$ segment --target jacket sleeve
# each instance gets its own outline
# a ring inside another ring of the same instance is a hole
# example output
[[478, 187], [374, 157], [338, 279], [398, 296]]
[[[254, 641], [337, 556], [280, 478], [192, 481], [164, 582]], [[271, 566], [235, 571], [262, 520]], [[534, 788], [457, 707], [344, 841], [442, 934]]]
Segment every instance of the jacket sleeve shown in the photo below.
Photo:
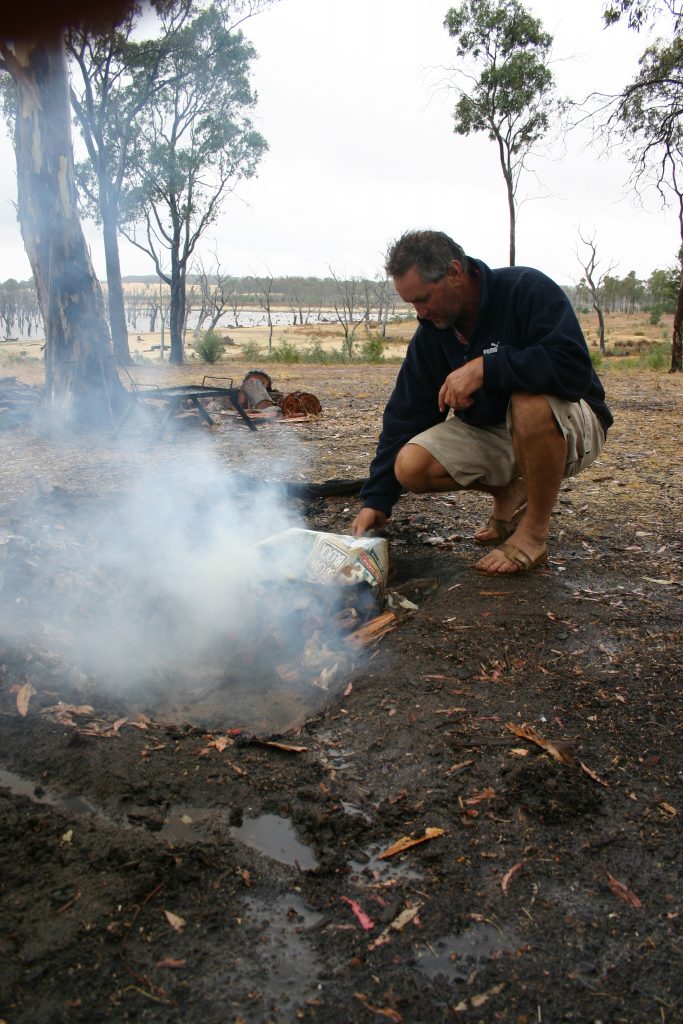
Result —
[[443, 380], [439, 378], [439, 371], [428, 364], [423, 349], [422, 328], [418, 329], [410, 344], [397, 378], [395, 386], [384, 411], [383, 424], [375, 456], [370, 466], [369, 477], [360, 492], [364, 506], [379, 510], [389, 515], [401, 492], [401, 486], [394, 475], [394, 463], [399, 450], [417, 434], [444, 420], [447, 413], [441, 413], [438, 407], [438, 394]]
[[589, 352], [578, 321], [568, 300], [559, 286], [540, 272], [532, 272], [517, 281], [514, 298], [514, 310], [517, 344], [500, 346], [496, 352], [484, 355], [484, 384], [486, 388], [511, 393], [518, 391], [534, 394], [552, 394], [568, 401], [577, 401], [587, 394], [593, 380], [593, 369]]

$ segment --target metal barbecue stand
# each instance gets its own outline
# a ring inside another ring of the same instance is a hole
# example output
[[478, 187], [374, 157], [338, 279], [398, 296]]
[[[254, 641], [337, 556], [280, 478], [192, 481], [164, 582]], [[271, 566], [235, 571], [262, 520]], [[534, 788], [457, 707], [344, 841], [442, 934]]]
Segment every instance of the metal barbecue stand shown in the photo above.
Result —
[[[246, 414], [239, 401], [239, 388], [233, 386], [233, 379], [204, 376], [201, 385], [197, 384], [178, 385], [169, 387], [159, 387], [155, 385], [142, 385], [150, 390], [140, 391], [141, 385], [137, 384], [131, 393], [129, 404], [113, 433], [117, 435], [139, 402], [160, 401], [167, 404], [167, 411], [160, 426], [157, 436], [157, 441], [161, 438], [170, 419], [180, 413], [183, 403], [189, 401], [208, 425], [214, 425], [214, 421], [208, 412], [201, 404], [201, 399], [216, 397], [226, 398], [234, 410], [253, 432], [257, 430], [256, 425]], [[207, 383], [207, 381], [230, 381], [228, 386]]]

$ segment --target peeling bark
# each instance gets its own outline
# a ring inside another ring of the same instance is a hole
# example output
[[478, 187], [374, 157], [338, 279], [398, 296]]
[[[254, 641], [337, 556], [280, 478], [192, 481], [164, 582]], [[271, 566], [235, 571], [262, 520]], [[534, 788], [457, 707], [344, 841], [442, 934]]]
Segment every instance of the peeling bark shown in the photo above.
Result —
[[114, 361], [101, 289], [93, 268], [77, 211], [70, 123], [70, 106], [64, 47], [60, 35], [48, 39], [18, 41], [11, 49], [1, 44], [2, 56], [17, 90], [16, 146], [19, 224], [35, 281], [46, 333], [46, 391], [50, 406], [71, 426], [109, 422], [124, 395]]

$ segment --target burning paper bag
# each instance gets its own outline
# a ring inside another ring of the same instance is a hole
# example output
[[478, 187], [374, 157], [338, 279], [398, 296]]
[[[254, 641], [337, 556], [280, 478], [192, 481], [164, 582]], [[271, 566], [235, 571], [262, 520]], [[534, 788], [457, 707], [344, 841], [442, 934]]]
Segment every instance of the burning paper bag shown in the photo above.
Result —
[[385, 538], [369, 537], [356, 538], [350, 535], [339, 535], [298, 528], [292, 528], [265, 539], [258, 547], [272, 550], [272, 570], [277, 575], [282, 575], [290, 580], [346, 586], [360, 586], [364, 591], [369, 587], [378, 606], [382, 604], [388, 578], [388, 545]]

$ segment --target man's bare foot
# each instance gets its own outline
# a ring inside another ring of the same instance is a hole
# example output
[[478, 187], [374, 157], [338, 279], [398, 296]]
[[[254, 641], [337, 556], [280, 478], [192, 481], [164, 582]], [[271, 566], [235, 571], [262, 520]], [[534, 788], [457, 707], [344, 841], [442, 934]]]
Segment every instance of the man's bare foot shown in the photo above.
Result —
[[500, 488], [493, 496], [493, 505], [492, 512], [489, 522], [477, 530], [474, 535], [475, 542], [482, 544], [496, 544], [507, 539], [512, 533], [517, 524], [516, 514], [524, 507], [526, 500], [526, 488], [522, 478], [516, 478], [505, 488]]
[[547, 547], [545, 539], [534, 538], [527, 532], [519, 527], [502, 546], [494, 548], [475, 564], [474, 568], [481, 573], [489, 575], [513, 575], [527, 571], [545, 561], [547, 556]]

